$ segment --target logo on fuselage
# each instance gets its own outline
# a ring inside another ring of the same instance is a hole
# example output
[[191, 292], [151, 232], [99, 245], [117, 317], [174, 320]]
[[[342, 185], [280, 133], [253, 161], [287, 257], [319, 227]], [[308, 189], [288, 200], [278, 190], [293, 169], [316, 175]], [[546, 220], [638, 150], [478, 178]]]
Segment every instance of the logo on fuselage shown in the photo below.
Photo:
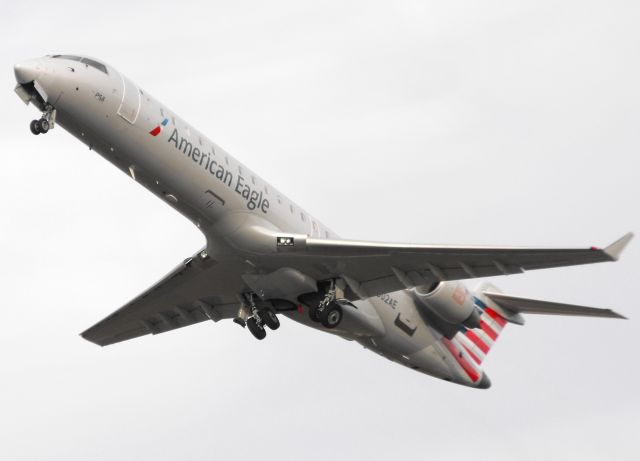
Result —
[[[167, 140], [176, 150], [180, 152], [227, 187], [243, 198], [248, 210], [259, 210], [265, 214], [269, 211], [270, 203], [262, 191], [253, 186], [240, 174], [236, 176], [220, 162], [215, 159], [216, 152], [213, 146], [210, 151], [202, 150], [189, 141], [188, 137], [184, 137], [180, 135], [177, 128], [174, 128], [172, 133]], [[159, 126], [149, 134], [156, 136], [162, 128]], [[221, 197], [217, 197], [224, 206], [224, 201]], [[157, 129], [158, 133], [154, 133]], [[203, 145], [200, 141], [199, 145]]]
[[169, 120], [168, 118], [163, 118], [165, 119], [154, 128], [148, 133], [153, 136], [157, 136], [162, 130], [162, 127], [166, 126], [168, 124]]

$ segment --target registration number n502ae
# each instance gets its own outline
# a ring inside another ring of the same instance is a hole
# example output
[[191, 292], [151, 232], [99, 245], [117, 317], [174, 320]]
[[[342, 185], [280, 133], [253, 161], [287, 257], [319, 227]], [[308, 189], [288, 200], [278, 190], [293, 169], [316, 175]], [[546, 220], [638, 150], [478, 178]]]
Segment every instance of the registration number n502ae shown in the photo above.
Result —
[[398, 304], [396, 299], [392, 297], [388, 294], [383, 294], [377, 297], [382, 300], [382, 301], [390, 306], [394, 309], [396, 309]]

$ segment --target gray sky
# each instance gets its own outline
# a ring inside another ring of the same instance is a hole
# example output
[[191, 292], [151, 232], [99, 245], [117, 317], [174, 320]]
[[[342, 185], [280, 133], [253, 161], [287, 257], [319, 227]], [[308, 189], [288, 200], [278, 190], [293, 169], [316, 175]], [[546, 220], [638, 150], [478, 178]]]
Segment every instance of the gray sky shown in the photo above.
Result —
[[61, 129], [35, 138], [27, 125], [38, 114], [12, 94], [14, 62], [54, 52], [88, 54], [112, 64], [344, 237], [427, 243], [563, 246], [605, 245], [629, 230], [640, 231], [638, 139], [640, 7], [637, 2], [546, 1], [284, 2], [147, 2], [57, 2], [4, 2], [0, 11], [0, 123], [3, 147], [0, 159], [2, 320], [0, 324], [0, 458], [10, 460], [175, 460], [245, 459], [254, 455], [266, 460], [388, 459], [567, 460], [638, 460], [640, 409], [637, 333], [639, 313], [635, 278], [640, 260], [640, 245], [634, 241], [619, 263], [535, 272], [491, 280], [510, 294], [613, 308], [631, 317], [630, 321], [529, 317], [527, 326], [507, 328], [484, 365], [494, 384], [489, 391], [478, 391], [442, 382], [390, 363], [356, 345], [285, 320], [281, 329], [260, 343], [232, 322], [207, 323], [102, 349], [81, 339], [77, 334], [141, 292], [205, 242], [193, 225]]

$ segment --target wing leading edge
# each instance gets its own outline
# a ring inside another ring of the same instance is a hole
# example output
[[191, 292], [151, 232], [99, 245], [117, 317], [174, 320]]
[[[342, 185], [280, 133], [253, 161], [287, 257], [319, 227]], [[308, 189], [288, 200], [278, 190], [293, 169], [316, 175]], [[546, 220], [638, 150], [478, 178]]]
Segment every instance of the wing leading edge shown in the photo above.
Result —
[[286, 262], [304, 271], [311, 261], [314, 268], [323, 266], [327, 277], [342, 277], [357, 297], [364, 298], [439, 281], [456, 280], [514, 274], [533, 270], [614, 261], [618, 259], [621, 253], [634, 235], [629, 233], [604, 249], [594, 247], [579, 249], [559, 249], [500, 247], [471, 247], [412, 245], [340, 240], [327, 240], [310, 238], [296, 239], [292, 245], [279, 247], [279, 252]]

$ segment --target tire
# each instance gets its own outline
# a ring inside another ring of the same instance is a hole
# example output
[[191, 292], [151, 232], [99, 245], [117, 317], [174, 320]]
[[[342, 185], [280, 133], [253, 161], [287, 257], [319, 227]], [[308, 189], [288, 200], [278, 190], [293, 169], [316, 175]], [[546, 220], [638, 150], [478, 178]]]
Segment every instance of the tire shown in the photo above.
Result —
[[338, 326], [342, 319], [343, 313], [341, 307], [335, 303], [332, 303], [324, 309], [320, 314], [320, 321], [324, 327], [330, 329], [334, 328]]
[[266, 326], [272, 330], [277, 330], [280, 326], [280, 322], [276, 314], [270, 309], [264, 309], [260, 311], [260, 316]]
[[308, 312], [310, 319], [314, 322], [320, 322], [320, 319], [318, 315], [318, 308], [316, 307], [309, 307]]
[[246, 325], [251, 333], [256, 339], [261, 340], [266, 337], [266, 331], [263, 326], [259, 325], [254, 317], [250, 317], [252, 318], [247, 319]]
[[38, 135], [40, 134], [38, 121], [36, 120], [32, 120], [30, 124], [30, 130], [34, 135]]
[[38, 124], [38, 128], [41, 133], [46, 133], [49, 131], [50, 127], [50, 126], [49, 122], [45, 119], [41, 119], [37, 122]]

